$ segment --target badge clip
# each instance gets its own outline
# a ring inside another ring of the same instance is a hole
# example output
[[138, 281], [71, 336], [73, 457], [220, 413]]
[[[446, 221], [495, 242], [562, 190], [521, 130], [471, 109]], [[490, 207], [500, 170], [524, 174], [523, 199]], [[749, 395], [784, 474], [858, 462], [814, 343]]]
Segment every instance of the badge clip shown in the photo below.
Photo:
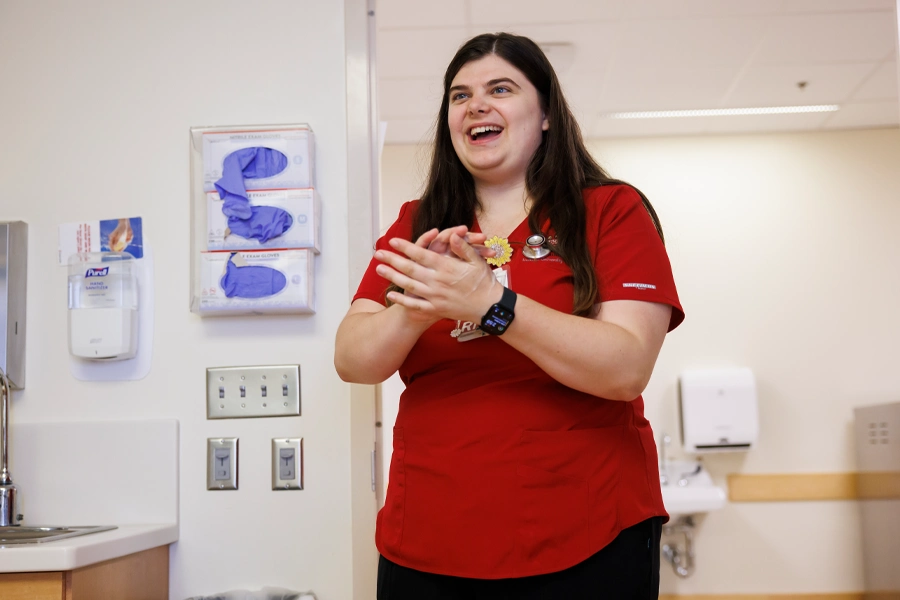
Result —
[[495, 251], [495, 256], [490, 258], [485, 259], [487, 263], [496, 267], [501, 267], [510, 261], [513, 251], [507, 239], [495, 236], [485, 241], [485, 246]]

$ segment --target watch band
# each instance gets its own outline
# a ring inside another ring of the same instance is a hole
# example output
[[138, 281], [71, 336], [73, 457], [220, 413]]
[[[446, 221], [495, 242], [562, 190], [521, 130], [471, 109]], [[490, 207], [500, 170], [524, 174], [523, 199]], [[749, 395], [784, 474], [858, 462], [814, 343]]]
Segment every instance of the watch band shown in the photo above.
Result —
[[514, 312], [516, 302], [517, 298], [517, 294], [510, 289], [504, 286], [501, 298], [496, 305], [498, 305], [510, 311], [510, 312]]
[[481, 329], [485, 332], [492, 335], [502, 335], [508, 328], [515, 316], [514, 310], [517, 297], [516, 293], [504, 286], [502, 295], [500, 300], [489, 308], [486, 314], [482, 317], [481, 324]]

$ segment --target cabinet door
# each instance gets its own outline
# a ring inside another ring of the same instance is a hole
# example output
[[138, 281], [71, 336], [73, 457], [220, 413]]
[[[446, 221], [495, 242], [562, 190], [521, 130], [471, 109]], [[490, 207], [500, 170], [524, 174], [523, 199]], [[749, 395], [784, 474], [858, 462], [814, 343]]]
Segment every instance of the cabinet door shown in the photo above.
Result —
[[0, 600], [168, 600], [168, 545], [151, 549], [67, 572], [9, 573], [0, 573]]
[[[74, 570], [65, 573], [65, 600], [168, 600], [168, 545], [155, 548]], [[5, 596], [0, 595], [1, 600], [6, 600]]]
[[10, 573], [0, 574], [0, 597], [4, 600], [63, 600], [65, 575], [61, 572], [45, 572], [43, 573]]

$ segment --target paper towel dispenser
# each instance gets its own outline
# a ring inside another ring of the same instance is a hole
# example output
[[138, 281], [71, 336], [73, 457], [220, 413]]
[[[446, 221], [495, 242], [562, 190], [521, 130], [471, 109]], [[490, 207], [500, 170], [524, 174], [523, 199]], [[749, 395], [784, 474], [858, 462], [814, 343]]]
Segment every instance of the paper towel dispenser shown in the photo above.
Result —
[[748, 368], [726, 368], [687, 370], [682, 373], [679, 384], [679, 406], [682, 441], [687, 452], [745, 451], [751, 449], [757, 442], [759, 427], [756, 384], [752, 371]]
[[20, 220], [12, 222], [0, 222], [0, 370], [6, 375], [13, 389], [23, 389], [25, 385], [25, 327], [26, 297], [27, 247], [28, 225]]

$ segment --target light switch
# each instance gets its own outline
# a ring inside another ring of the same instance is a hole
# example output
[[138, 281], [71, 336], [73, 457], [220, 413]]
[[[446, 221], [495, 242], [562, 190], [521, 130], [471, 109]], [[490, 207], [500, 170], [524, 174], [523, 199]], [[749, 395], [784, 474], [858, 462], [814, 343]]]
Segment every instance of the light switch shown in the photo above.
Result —
[[300, 365], [270, 365], [266, 366], [225, 367], [207, 368], [207, 419], [226, 419], [233, 418], [300, 416]]
[[272, 442], [272, 490], [303, 490], [302, 438], [274, 438]]
[[238, 438], [208, 438], [207, 490], [238, 490]]

